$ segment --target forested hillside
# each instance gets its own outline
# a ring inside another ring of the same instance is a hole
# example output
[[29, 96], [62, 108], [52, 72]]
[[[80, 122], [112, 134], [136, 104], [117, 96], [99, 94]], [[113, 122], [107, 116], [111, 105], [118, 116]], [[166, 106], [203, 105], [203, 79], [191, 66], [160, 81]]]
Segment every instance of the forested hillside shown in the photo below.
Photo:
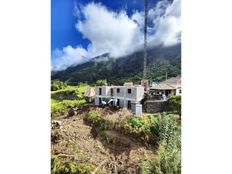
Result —
[[[87, 82], [91, 84], [95, 82], [100, 79], [106, 79], [109, 83], [120, 84], [126, 81], [140, 82], [142, 78], [143, 64], [143, 51], [139, 51], [131, 55], [115, 59], [107, 54], [102, 55], [94, 58], [90, 61], [83, 64], [70, 67], [64, 71], [56, 72], [52, 72], [52, 80], [57, 80], [66, 81], [72, 83]], [[157, 47], [148, 49], [147, 73], [148, 79], [155, 81], [160, 81], [165, 79], [167, 71], [168, 77], [173, 77], [179, 75], [181, 72], [181, 45], [177, 43], [177, 45], [169, 47], [163, 47], [161, 46]]]

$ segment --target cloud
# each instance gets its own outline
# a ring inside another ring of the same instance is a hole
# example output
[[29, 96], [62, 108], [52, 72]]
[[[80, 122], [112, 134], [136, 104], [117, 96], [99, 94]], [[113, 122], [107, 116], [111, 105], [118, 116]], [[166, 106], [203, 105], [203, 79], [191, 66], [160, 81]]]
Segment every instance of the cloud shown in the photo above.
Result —
[[75, 66], [75, 65], [83, 63], [89, 60], [91, 58], [88, 56], [88, 52], [85, 49], [80, 46], [74, 48], [70, 46], [66, 46], [68, 47], [65, 47], [61, 50], [57, 49], [52, 52], [52, 58], [53, 56], [52, 63], [52, 70], [55, 71], [59, 71], [64, 70], [71, 66]]
[[154, 45], [159, 45], [161, 44], [165, 46], [170, 46], [175, 44], [180, 43], [181, 25], [181, 4], [180, 0], [175, 0], [171, 3], [167, 0], [162, 0], [164, 1], [159, 1], [154, 9], [149, 10], [149, 11], [148, 15], [150, 19], [153, 19], [153, 29], [155, 34], [149, 37], [151, 38], [149, 39], [152, 47]]
[[[88, 61], [93, 57], [106, 53], [109, 53], [112, 57], [116, 58], [130, 54], [142, 48], [143, 43], [144, 11], [134, 11], [132, 15], [128, 16], [125, 10], [123, 10], [116, 12], [108, 9], [100, 3], [90, 3], [85, 6], [75, 7], [77, 22], [75, 26], [78, 32], [82, 34], [83, 38], [87, 39], [91, 42], [86, 49], [79, 46], [75, 48], [68, 46], [60, 50], [56, 50], [52, 52], [52, 57], [55, 59], [52, 62], [52, 70], [56, 71], [63, 70], [70, 66], [80, 64]], [[172, 3], [167, 0], [161, 0], [156, 5], [156, 6], [148, 11], [148, 19], [149, 23], [148, 30], [148, 40], [150, 46], [160, 45], [169, 46], [180, 42], [180, 8], [180, 0], [174, 0]]]
[[138, 24], [128, 17], [125, 11], [115, 12], [109, 10], [105, 7], [102, 4], [91, 3], [86, 6], [82, 8], [82, 13], [85, 19], [81, 21], [79, 20], [76, 25], [76, 29], [82, 34], [84, 39], [85, 38], [92, 42], [88, 47], [88, 51], [90, 55], [97, 56], [95, 55], [108, 52], [112, 56], [116, 58], [122, 56], [129, 54], [133, 52], [135, 47], [141, 43], [142, 34], [138, 26]]

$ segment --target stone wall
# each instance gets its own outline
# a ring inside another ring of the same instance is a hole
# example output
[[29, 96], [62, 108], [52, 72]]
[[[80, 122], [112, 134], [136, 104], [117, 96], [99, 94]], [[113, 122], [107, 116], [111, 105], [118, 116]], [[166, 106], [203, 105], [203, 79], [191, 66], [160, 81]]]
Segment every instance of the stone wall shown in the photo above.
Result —
[[146, 102], [145, 100], [144, 107], [144, 111], [148, 113], [150, 113], [163, 112], [165, 108], [166, 101], [158, 100], [147, 100]]

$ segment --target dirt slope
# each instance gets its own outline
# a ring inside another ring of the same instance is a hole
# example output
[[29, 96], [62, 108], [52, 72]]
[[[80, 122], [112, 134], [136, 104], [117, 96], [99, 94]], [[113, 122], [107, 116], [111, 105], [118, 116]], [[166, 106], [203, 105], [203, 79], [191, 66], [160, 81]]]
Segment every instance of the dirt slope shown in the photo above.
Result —
[[[69, 158], [74, 161], [94, 164], [95, 166], [99, 166], [99, 171], [103, 173], [109, 174], [114, 173], [139, 173], [139, 165], [141, 161], [146, 158], [149, 159], [154, 159], [155, 155], [154, 152], [155, 152], [154, 148], [144, 144], [131, 137], [125, 136], [114, 130], [106, 131], [104, 136], [110, 137], [110, 141], [103, 140], [101, 135], [96, 132], [95, 128], [88, 125], [83, 121], [84, 114], [87, 109], [84, 109], [75, 116], [70, 118], [61, 117], [56, 119], [62, 122], [62, 129], [52, 129], [52, 147], [51, 151], [52, 155], [57, 155], [63, 158]], [[102, 109], [109, 118], [109, 114], [116, 114], [111, 111], [105, 110], [107, 109]], [[120, 113], [121, 111], [117, 111]]]

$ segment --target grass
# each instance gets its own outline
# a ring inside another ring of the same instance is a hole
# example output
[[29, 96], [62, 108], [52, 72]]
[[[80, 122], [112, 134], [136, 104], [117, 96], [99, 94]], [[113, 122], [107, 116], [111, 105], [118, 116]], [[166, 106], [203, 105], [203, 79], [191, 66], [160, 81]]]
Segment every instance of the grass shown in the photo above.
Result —
[[51, 91], [51, 94], [56, 94], [63, 93], [70, 94], [68, 93], [73, 94], [73, 91], [77, 96], [81, 97], [83, 96], [82, 94], [87, 90], [89, 86], [86, 84], [80, 84], [82, 85], [74, 86], [66, 86], [65, 88], [54, 91]]
[[52, 117], [56, 117], [60, 115], [62, 115], [68, 112], [68, 109], [71, 108], [77, 107], [86, 103], [86, 101], [83, 95], [83, 94], [87, 89], [89, 86], [85, 84], [82, 84], [78, 86], [68, 86], [63, 89], [58, 90], [56, 91], [52, 91], [51, 94], [55, 94], [72, 95], [76, 96], [79, 98], [76, 100], [64, 100], [51, 97], [51, 113]]
[[82, 105], [86, 103], [86, 100], [85, 99], [73, 100], [63, 100], [55, 99], [51, 99], [51, 113], [52, 117], [54, 117], [67, 113], [69, 108], [79, 107], [77, 106]]
[[[52, 156], [51, 163], [51, 174], [89, 174], [93, 172], [96, 167], [92, 164], [88, 163], [82, 163], [74, 162], [68, 159], [64, 160], [63, 159], [56, 156]], [[99, 174], [100, 174], [100, 172], [96, 172]]]

